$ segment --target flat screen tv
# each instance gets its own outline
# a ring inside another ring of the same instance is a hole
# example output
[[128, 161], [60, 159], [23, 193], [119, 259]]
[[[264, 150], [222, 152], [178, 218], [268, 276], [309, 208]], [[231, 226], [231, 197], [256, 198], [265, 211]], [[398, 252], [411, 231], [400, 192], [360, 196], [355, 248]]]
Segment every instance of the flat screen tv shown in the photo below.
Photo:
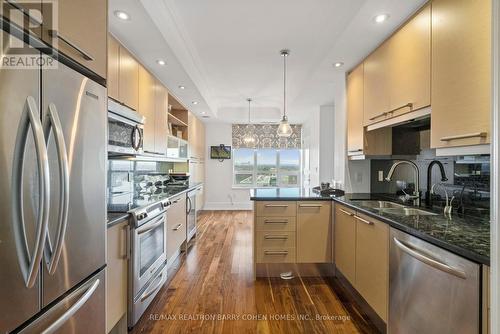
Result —
[[231, 159], [231, 146], [220, 145], [218, 146], [211, 146], [210, 155], [212, 160], [213, 159], [223, 160], [226, 159]]

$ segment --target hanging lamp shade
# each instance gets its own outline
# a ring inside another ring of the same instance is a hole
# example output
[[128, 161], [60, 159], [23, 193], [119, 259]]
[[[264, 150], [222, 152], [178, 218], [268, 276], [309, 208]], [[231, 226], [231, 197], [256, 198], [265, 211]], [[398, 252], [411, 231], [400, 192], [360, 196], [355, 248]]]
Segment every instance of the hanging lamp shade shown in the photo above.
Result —
[[255, 137], [255, 133], [252, 131], [252, 127], [250, 125], [251, 120], [250, 117], [250, 105], [252, 100], [251, 98], [247, 98], [248, 106], [248, 120], [247, 129], [245, 134], [243, 138], [243, 141], [246, 147], [255, 147], [256, 141]]
[[278, 128], [277, 133], [278, 137], [287, 138], [291, 136], [293, 131], [288, 121], [288, 117], [286, 115], [286, 78], [287, 66], [286, 60], [290, 52], [289, 50], [284, 49], [279, 52], [283, 58], [284, 69], [283, 74], [283, 116]]

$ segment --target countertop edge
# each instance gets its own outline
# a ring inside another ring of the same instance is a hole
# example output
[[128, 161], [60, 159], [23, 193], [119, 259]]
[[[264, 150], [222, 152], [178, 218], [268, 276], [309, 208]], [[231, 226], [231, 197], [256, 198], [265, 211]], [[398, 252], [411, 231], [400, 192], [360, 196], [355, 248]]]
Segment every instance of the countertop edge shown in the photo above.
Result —
[[108, 229], [124, 221], [129, 219], [129, 213], [124, 213], [108, 221], [106, 225], [107, 229]]

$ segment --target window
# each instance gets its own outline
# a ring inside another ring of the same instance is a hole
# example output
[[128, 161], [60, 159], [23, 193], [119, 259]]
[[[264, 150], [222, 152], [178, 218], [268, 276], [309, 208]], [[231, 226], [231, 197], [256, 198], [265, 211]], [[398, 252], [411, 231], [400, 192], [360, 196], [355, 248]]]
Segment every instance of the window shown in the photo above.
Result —
[[233, 150], [233, 185], [240, 187], [296, 187], [300, 186], [301, 167], [301, 149], [253, 149], [241, 148]]

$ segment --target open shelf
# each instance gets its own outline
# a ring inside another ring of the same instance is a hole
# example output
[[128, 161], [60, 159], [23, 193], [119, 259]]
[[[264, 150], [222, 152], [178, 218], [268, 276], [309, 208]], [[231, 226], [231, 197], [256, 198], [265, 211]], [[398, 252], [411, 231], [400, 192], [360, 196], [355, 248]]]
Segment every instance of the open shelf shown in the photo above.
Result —
[[178, 126], [182, 126], [186, 127], [188, 126], [186, 122], [183, 121], [171, 113], [168, 113], [168, 121], [173, 125]]

